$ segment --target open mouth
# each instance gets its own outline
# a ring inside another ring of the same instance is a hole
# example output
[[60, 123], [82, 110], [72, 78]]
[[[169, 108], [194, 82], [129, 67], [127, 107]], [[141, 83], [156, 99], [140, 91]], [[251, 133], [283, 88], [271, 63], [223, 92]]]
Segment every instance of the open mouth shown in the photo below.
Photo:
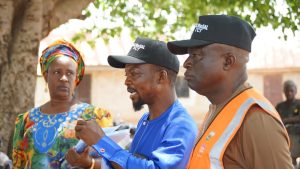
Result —
[[137, 94], [136, 90], [132, 88], [128, 87], [127, 90], [130, 94], [131, 92], [130, 97], [132, 100]]

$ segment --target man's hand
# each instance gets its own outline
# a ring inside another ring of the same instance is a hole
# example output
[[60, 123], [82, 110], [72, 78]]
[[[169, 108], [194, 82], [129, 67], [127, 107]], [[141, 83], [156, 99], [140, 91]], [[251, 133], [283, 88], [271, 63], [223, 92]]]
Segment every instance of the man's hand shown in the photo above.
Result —
[[75, 149], [73, 148], [69, 149], [65, 157], [65, 158], [71, 166], [75, 167], [88, 168], [90, 167], [92, 163], [92, 159], [89, 155], [89, 148], [91, 147], [86, 147], [84, 151], [81, 153], [80, 154], [76, 153]]
[[86, 144], [90, 146], [96, 144], [105, 134], [102, 129], [95, 120], [91, 120], [87, 121], [83, 120], [79, 120], [78, 119], [77, 124], [75, 127], [75, 134], [78, 139], [82, 139]]

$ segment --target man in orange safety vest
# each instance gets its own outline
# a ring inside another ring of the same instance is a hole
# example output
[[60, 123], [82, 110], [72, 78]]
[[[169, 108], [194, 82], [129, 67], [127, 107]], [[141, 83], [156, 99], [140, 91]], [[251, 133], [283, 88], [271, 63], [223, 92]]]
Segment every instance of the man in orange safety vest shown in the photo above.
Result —
[[168, 42], [168, 47], [171, 52], [175, 54], [188, 54], [188, 57], [184, 63], [186, 70], [184, 74], [190, 88], [199, 94], [205, 96], [211, 103], [209, 110], [200, 129], [199, 135], [188, 165], [188, 169], [293, 169], [289, 148], [289, 138], [281, 120], [277, 112], [267, 99], [247, 83], [247, 75], [246, 64], [249, 59], [249, 54], [251, 51], [251, 44], [256, 34], [250, 24], [235, 16], [219, 15], [207, 15], [199, 17], [199, 22], [196, 26], [192, 34], [191, 39]]

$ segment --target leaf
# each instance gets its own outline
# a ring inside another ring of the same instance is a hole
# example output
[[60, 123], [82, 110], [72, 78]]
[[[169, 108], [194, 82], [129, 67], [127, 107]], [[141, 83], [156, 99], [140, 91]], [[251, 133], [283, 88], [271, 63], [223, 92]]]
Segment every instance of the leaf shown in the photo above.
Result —
[[[100, 29], [94, 26], [89, 30], [83, 30], [81, 34], [76, 35], [72, 38], [76, 41], [84, 40], [89, 41], [93, 39], [84, 39], [88, 37], [83, 34], [89, 34], [95, 30], [99, 29], [97, 37], [102, 37], [106, 43], [112, 37], [120, 35], [124, 27], [129, 28], [131, 37], [135, 39], [138, 36], [143, 36], [153, 38], [165, 37], [167, 39], [174, 39], [174, 33], [181, 30], [189, 31], [198, 20], [198, 15], [215, 14], [226, 14], [238, 16], [246, 20], [256, 28], [264, 26], [271, 25], [273, 29], [281, 28], [283, 38], [286, 39], [285, 30], [289, 29], [294, 32], [300, 29], [300, 0], [286, 0], [281, 3], [286, 3], [281, 7], [286, 8], [287, 14], [277, 11], [275, 7], [279, 1], [277, 0], [263, 0], [259, 1], [255, 0], [188, 0], [95, 0], [93, 3], [94, 7], [98, 9], [97, 14], [90, 8], [86, 8], [86, 13], [87, 19], [94, 19], [96, 23], [111, 23], [106, 25], [102, 25]], [[110, 15], [104, 15], [99, 17], [98, 13]]]

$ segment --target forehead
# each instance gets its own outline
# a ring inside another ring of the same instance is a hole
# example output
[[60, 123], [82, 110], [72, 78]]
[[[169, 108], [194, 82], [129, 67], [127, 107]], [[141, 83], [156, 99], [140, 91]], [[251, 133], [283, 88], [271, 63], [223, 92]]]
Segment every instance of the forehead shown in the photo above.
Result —
[[292, 84], [288, 84], [290, 85], [286, 85], [284, 88], [287, 90], [295, 90], [296, 88], [296, 86]]
[[57, 57], [50, 65], [49, 68], [52, 67], [56, 67], [60, 66], [65, 67], [75, 67], [75, 68], [77, 67], [77, 63], [71, 58], [66, 56], [61, 56]]

